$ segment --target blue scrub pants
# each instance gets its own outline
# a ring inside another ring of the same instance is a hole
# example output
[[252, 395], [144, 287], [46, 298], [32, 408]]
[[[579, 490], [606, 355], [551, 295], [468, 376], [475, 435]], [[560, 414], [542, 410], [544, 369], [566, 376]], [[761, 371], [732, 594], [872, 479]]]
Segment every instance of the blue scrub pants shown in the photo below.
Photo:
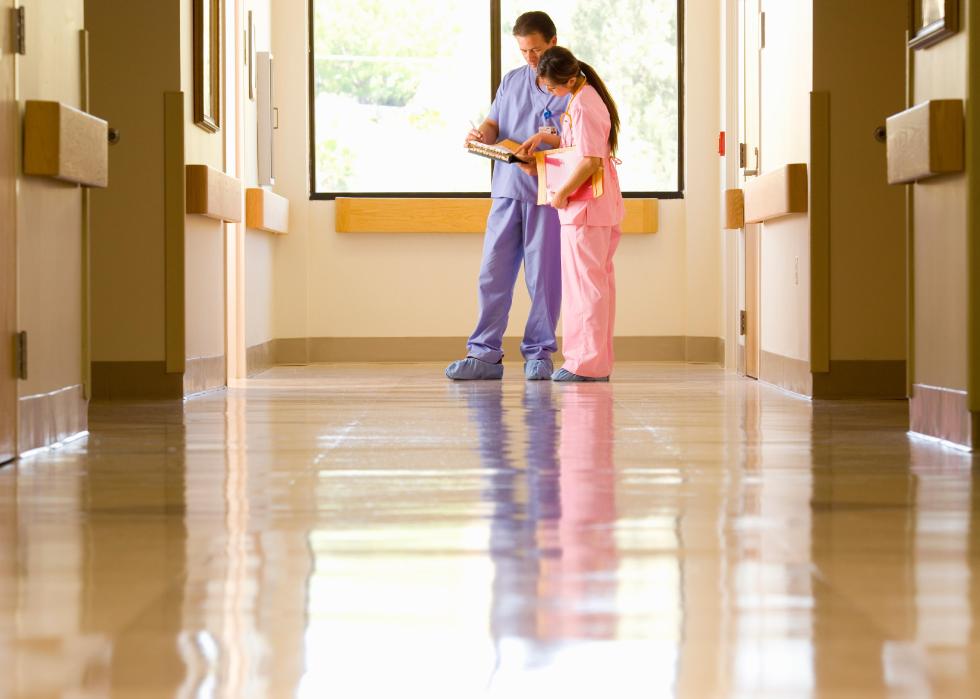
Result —
[[556, 328], [561, 306], [561, 230], [557, 212], [551, 207], [509, 198], [494, 198], [488, 219], [478, 289], [480, 313], [478, 323], [468, 342], [468, 355], [489, 363], [496, 363], [503, 358], [502, 341], [508, 322], [516, 279], [523, 260], [525, 279], [531, 301], [531, 306], [520, 351], [526, 360], [547, 359], [557, 350]]

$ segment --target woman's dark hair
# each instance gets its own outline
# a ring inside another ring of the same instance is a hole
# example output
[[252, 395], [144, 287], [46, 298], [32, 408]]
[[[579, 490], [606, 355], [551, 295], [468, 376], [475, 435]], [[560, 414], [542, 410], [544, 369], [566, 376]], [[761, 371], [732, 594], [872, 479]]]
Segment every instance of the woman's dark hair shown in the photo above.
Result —
[[557, 32], [556, 27], [549, 15], [542, 11], [531, 11], [520, 15], [515, 22], [512, 32], [513, 36], [525, 37], [535, 33], [540, 34], [545, 40], [549, 42], [555, 37]]
[[592, 67], [585, 63], [576, 59], [568, 49], [556, 45], [543, 53], [538, 64], [537, 71], [538, 76], [555, 84], [563, 84], [573, 78], [584, 76], [588, 84], [594, 88], [608, 109], [610, 120], [609, 145], [612, 153], [615, 153], [618, 143], [618, 133], [620, 126], [620, 120], [615, 102], [601, 79]]

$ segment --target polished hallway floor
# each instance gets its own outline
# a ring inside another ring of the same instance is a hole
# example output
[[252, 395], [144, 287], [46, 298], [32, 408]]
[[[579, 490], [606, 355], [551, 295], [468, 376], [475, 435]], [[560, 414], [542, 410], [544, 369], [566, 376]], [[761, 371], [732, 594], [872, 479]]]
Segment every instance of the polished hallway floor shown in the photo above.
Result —
[[980, 488], [973, 483], [976, 457], [907, 437], [905, 403], [812, 403], [708, 366], [623, 364], [609, 385], [526, 384], [513, 364], [503, 382], [449, 383], [435, 364], [279, 367], [237, 387], [174, 404], [95, 404], [88, 438], [0, 469], [0, 697], [394, 697], [685, 697], [980, 697]]

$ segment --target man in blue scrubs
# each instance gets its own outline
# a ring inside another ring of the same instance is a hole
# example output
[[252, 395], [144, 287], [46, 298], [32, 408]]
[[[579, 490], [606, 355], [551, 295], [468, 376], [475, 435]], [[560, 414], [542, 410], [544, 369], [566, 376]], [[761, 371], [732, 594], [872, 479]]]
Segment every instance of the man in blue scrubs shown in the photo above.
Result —
[[[561, 303], [560, 226], [556, 210], [547, 205], [537, 206], [537, 179], [528, 175], [516, 164], [495, 163], [492, 185], [492, 207], [488, 218], [478, 288], [480, 312], [476, 328], [468, 341], [467, 357], [449, 364], [445, 373], [448, 378], [458, 380], [501, 379], [503, 374], [502, 346], [517, 277], [522, 260], [531, 304], [521, 348], [525, 361], [525, 377], [530, 380], [548, 380], [553, 370], [551, 355], [557, 350], [556, 329]], [[555, 25], [545, 12], [529, 12], [519, 16], [512, 30], [527, 64], [506, 74], [500, 84], [486, 120], [467, 135], [467, 140], [495, 143], [506, 138], [522, 144], [543, 129], [556, 133], [569, 98], [551, 96], [538, 81], [536, 70], [541, 54], [557, 42]]]

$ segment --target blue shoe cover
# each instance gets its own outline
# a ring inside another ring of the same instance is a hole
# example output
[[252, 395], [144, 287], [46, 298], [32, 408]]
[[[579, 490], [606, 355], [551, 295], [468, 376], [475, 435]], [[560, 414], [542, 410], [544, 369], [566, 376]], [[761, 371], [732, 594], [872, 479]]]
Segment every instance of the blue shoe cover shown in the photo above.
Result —
[[503, 375], [503, 364], [491, 364], [472, 357], [468, 357], [462, 360], [455, 361], [448, 366], [445, 371], [447, 378], [454, 380], [501, 380]]
[[548, 359], [533, 359], [525, 362], [524, 368], [525, 378], [528, 380], [549, 380], [554, 370], [552, 360]]
[[563, 368], [553, 373], [551, 379], [557, 382], [608, 382], [610, 377], [586, 377], [575, 374]]

